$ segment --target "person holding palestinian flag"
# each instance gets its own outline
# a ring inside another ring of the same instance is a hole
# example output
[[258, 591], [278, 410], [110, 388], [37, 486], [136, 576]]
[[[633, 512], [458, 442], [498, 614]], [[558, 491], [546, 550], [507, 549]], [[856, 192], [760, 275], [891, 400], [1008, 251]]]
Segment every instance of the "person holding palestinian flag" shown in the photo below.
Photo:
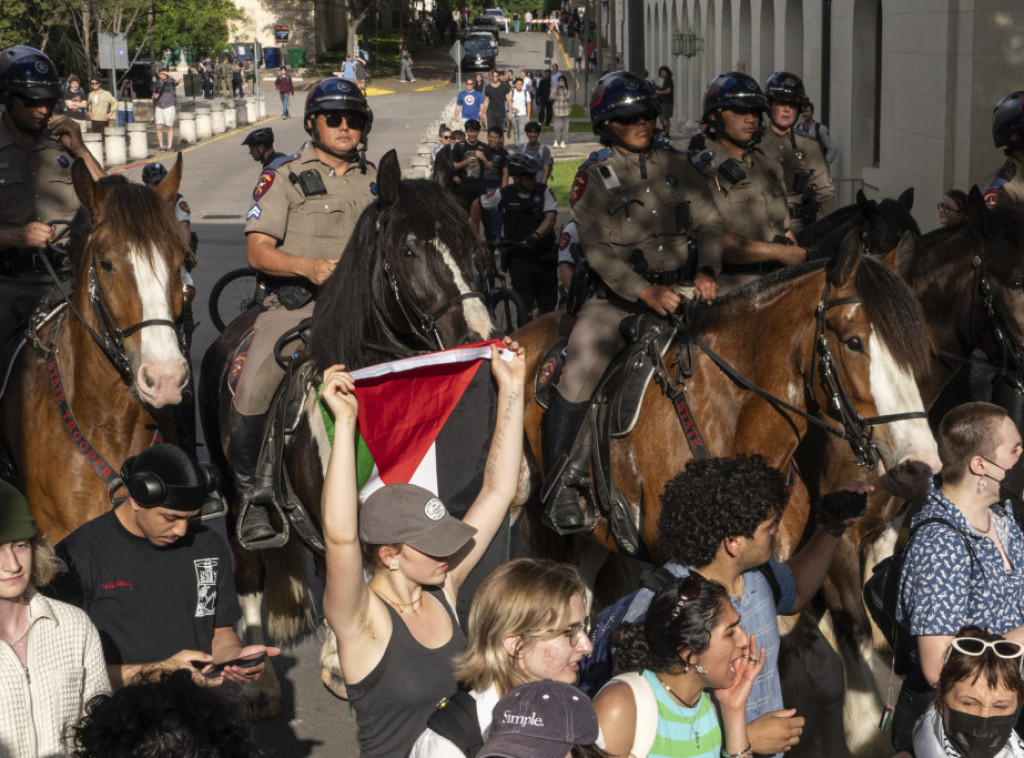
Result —
[[490, 371], [498, 387], [496, 423], [478, 495], [460, 522], [431, 491], [412, 483], [392, 483], [374, 490], [359, 509], [356, 462], [357, 388], [352, 376], [339, 364], [325, 370], [321, 397], [334, 419], [334, 439], [323, 490], [323, 512], [327, 571], [323, 614], [338, 640], [339, 660], [357, 720], [361, 757], [406, 755], [439, 701], [456, 689], [452, 658], [467, 644], [454, 612], [458, 591], [502, 525], [517, 488], [522, 454], [525, 366], [523, 349], [506, 339], [507, 350], [490, 345]]

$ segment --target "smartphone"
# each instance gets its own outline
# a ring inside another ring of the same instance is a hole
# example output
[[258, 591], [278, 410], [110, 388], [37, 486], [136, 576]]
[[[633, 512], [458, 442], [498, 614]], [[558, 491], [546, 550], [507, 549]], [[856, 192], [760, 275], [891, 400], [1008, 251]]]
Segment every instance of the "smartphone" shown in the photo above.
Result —
[[831, 524], [862, 516], [866, 512], [867, 500], [867, 493], [859, 493], [846, 490], [841, 490], [836, 492], [829, 493], [821, 497], [818, 512], [818, 523], [823, 524]]
[[[213, 664], [209, 671], [205, 672], [205, 676], [213, 677], [221, 674], [224, 668], [228, 666], [234, 666], [242, 668], [250, 668], [256, 666], [266, 658], [266, 652], [264, 651], [231, 660]], [[196, 665], [202, 667], [206, 664], [200, 664], [196, 661]]]

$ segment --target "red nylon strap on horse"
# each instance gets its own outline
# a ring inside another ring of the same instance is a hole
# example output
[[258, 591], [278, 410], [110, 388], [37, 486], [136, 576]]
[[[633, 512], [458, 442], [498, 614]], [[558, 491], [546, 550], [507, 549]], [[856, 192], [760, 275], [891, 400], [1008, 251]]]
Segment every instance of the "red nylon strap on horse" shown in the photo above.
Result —
[[677, 390], [669, 395], [686, 439], [689, 445], [691, 452], [696, 459], [710, 459], [711, 454], [688, 404], [684, 387], [679, 386]]

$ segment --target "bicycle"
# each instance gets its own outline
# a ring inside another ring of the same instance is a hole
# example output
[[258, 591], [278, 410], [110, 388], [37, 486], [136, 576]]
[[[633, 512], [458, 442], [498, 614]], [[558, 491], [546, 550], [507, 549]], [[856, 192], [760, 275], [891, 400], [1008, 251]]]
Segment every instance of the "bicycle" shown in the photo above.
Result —
[[491, 251], [490, 259], [482, 277], [482, 285], [481, 290], [485, 297], [486, 305], [496, 326], [502, 334], [507, 336], [531, 320], [532, 316], [522, 296], [508, 285], [507, 271], [499, 266], [496, 257], [497, 251], [505, 252], [512, 244], [502, 241], [487, 243]]
[[265, 275], [248, 267], [233, 270], [220, 278], [212, 288], [209, 301], [209, 310], [212, 322], [218, 331], [223, 331], [226, 325], [243, 313], [261, 304], [267, 295], [286, 280]]

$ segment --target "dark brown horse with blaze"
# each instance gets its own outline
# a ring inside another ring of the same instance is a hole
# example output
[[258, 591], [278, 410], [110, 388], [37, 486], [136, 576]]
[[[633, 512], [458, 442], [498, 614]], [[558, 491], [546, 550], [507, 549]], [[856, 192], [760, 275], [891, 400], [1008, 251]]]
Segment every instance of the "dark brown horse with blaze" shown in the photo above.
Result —
[[70, 252], [75, 272], [70, 304], [62, 304], [31, 324], [29, 336], [34, 346], [26, 345], [18, 356], [2, 401], [3, 445], [12, 458], [18, 480], [32, 506], [40, 530], [56, 542], [83, 523], [111, 509], [108, 483], [126, 459], [152, 444], [159, 431], [158, 409], [179, 403], [189, 376], [175, 323], [182, 311], [181, 266], [188, 249], [173, 216], [182, 166], [180, 155], [174, 168], [155, 190], [115, 175], [94, 181], [80, 160], [72, 166], [72, 176], [81, 207], [72, 224]]

